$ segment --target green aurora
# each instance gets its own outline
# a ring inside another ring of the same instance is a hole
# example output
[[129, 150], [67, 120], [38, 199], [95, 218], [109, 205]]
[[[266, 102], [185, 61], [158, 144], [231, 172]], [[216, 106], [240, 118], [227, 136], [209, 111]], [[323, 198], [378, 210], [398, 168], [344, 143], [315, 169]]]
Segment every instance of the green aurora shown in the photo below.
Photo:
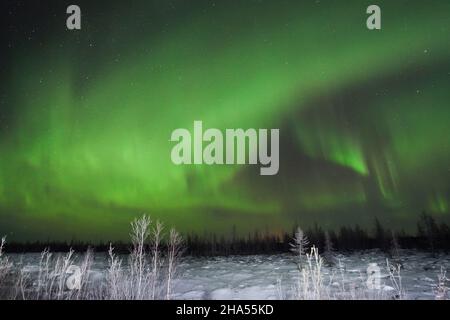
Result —
[[[397, 228], [414, 229], [417, 215], [424, 210], [442, 219], [449, 220], [450, 170], [450, 1], [376, 1], [382, 11], [382, 31], [369, 31], [365, 26], [369, 1], [164, 1], [160, 0], [97, 5], [78, 0], [82, 13], [82, 31], [65, 30], [65, 9], [69, 3], [50, 1], [31, 12], [32, 3], [2, 8], [2, 16], [12, 11], [2, 31], [1, 49], [7, 58], [1, 62], [0, 123], [0, 232], [15, 240], [77, 239], [90, 240], [125, 239], [131, 218], [146, 213], [182, 231], [228, 233], [234, 224], [242, 234], [257, 229], [279, 232], [299, 222], [306, 225], [316, 222], [330, 228], [346, 224], [371, 225], [375, 216]], [[193, 120], [202, 120], [205, 127], [221, 128], [280, 128], [280, 170], [277, 176], [259, 176], [259, 166], [231, 165], [204, 165], [176, 166], [170, 160], [170, 133], [177, 128], [192, 128]]]

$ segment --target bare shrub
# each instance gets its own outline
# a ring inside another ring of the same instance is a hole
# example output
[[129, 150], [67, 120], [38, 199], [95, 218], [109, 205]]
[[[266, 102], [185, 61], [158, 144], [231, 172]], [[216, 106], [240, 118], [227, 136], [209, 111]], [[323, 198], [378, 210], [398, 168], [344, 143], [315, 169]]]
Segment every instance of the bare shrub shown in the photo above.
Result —
[[92, 250], [88, 249], [83, 257], [76, 257], [75, 252], [71, 249], [65, 254], [55, 254], [46, 249], [41, 254], [37, 268], [29, 268], [29, 266], [18, 266], [14, 276], [9, 276], [7, 294], [2, 291], [3, 280], [8, 276], [12, 265], [4, 254], [5, 237], [0, 243], [0, 297], [25, 300], [30, 299], [72, 300], [95, 299], [126, 299], [131, 300], [154, 299], [170, 299], [178, 261], [183, 249], [183, 241], [181, 237], [174, 229], [170, 230], [167, 243], [163, 244], [163, 224], [157, 221], [153, 227], [150, 218], [145, 215], [131, 222], [131, 231], [132, 249], [125, 264], [114, 252], [114, 248], [110, 245], [108, 253], [108, 268], [105, 275], [100, 275], [97, 280], [92, 278], [92, 265], [94, 256]]
[[402, 283], [401, 269], [401, 265], [399, 264], [394, 265], [389, 263], [389, 262], [388, 258], [386, 261], [387, 267], [389, 273], [389, 277], [393, 286], [395, 294], [391, 298], [398, 299], [403, 299], [405, 298], [405, 294]]
[[130, 258], [130, 264], [131, 284], [135, 290], [131, 291], [132, 295], [129, 299], [143, 299], [147, 291], [152, 279], [148, 269], [148, 261], [146, 255], [145, 245], [150, 233], [149, 227], [151, 223], [150, 218], [144, 215], [140, 218], [134, 220], [131, 224], [131, 237], [133, 248], [129, 258]]
[[447, 300], [448, 298], [448, 289], [447, 283], [450, 279], [446, 277], [446, 270], [442, 267], [441, 266], [440, 272], [438, 276], [438, 284], [435, 289], [435, 299], [438, 300]]
[[325, 292], [323, 282], [323, 274], [322, 270], [323, 260], [320, 256], [316, 247], [312, 246], [309, 253], [305, 253], [306, 260], [303, 267], [299, 269], [300, 273], [295, 290], [296, 294], [296, 299], [307, 300], [317, 300], [325, 298], [324, 296]]
[[131, 236], [133, 247], [129, 258], [128, 265], [124, 266], [122, 260], [115, 255], [112, 247], [110, 245], [109, 254], [109, 265], [106, 282], [105, 295], [108, 299], [146, 300], [159, 299], [170, 299], [173, 280], [176, 274], [178, 260], [182, 250], [183, 241], [180, 235], [173, 229], [170, 230], [166, 252], [162, 250], [163, 246], [163, 224], [158, 221], [152, 226], [151, 219], [144, 215], [140, 218], [133, 221], [131, 225]]
[[1, 239], [0, 246], [0, 298], [1, 298], [8, 294], [7, 285], [7, 279], [12, 267], [12, 263], [9, 261], [8, 257], [4, 254], [4, 250], [6, 242], [6, 237], [2, 237]]
[[113, 300], [117, 300], [125, 298], [127, 295], [123, 292], [125, 291], [124, 284], [124, 278], [125, 276], [123, 272], [122, 265], [122, 260], [117, 257], [114, 253], [114, 249], [111, 244], [108, 251], [109, 259], [109, 267], [107, 271], [106, 281], [107, 281], [106, 285], [106, 289], [104, 293], [106, 299]]
[[4, 250], [6, 242], [6, 237], [2, 237], [1, 239], [0, 246], [0, 287], [2, 283], [2, 282], [6, 277], [12, 265], [9, 261], [8, 257], [4, 255]]
[[183, 241], [180, 235], [175, 229], [171, 229], [169, 234], [168, 253], [167, 281], [166, 298], [168, 301], [171, 295], [172, 281], [176, 274], [178, 260], [182, 252], [183, 245]]
[[158, 280], [160, 276], [159, 272], [161, 265], [161, 256], [160, 247], [162, 239], [163, 224], [160, 222], [158, 220], [152, 230], [151, 238], [152, 244], [151, 251], [152, 249], [152, 269], [153, 277], [151, 285], [151, 299], [155, 299], [157, 292], [156, 292], [158, 284]]

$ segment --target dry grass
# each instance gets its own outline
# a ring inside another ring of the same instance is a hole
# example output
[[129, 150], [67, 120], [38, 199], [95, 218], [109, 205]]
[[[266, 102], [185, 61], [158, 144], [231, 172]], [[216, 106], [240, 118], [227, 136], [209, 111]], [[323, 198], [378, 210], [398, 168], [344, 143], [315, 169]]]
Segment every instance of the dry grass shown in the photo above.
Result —
[[448, 288], [447, 284], [450, 280], [446, 275], [446, 271], [445, 269], [441, 267], [440, 272], [438, 276], [438, 284], [435, 289], [435, 296], [436, 300], [446, 300], [450, 297], [448, 297], [448, 292], [449, 288]]
[[[374, 288], [368, 287], [367, 282], [368, 274], [362, 273], [361, 272], [357, 280], [349, 281], [344, 267], [339, 260], [337, 268], [333, 268], [331, 274], [325, 274], [323, 267], [323, 260], [315, 246], [312, 246], [309, 252], [304, 255], [303, 263], [297, 263], [298, 275], [295, 285], [293, 287], [293, 299], [306, 300], [368, 300], [405, 299], [406, 295], [403, 287], [401, 273], [400, 265], [392, 265], [386, 260], [388, 279], [387, 283], [381, 282], [381, 277], [379, 288]], [[277, 291], [280, 299], [285, 299], [288, 295], [281, 287], [280, 283], [278, 283]], [[443, 296], [442, 292], [445, 291], [445, 286], [440, 285], [438, 291], [442, 293], [438, 296]], [[297, 256], [299, 251], [296, 251]]]
[[[162, 223], [156, 222], [153, 227], [150, 217], [144, 216], [131, 222], [131, 229], [132, 249], [125, 264], [122, 258], [116, 255], [111, 245], [109, 251], [108, 268], [105, 276], [97, 274], [91, 269], [94, 257], [92, 250], [88, 249], [82, 258], [75, 256], [75, 252], [71, 250], [65, 254], [54, 254], [46, 250], [42, 253], [34, 275], [24, 267], [12, 268], [12, 265], [3, 253], [5, 239], [2, 239], [0, 250], [0, 291], [2, 298], [17, 299], [84, 300], [89, 299], [136, 300], [159, 299], [170, 299], [173, 281], [176, 276], [178, 259], [182, 251], [183, 242], [181, 237], [174, 229], [170, 230], [166, 246], [167, 250], [162, 250], [164, 236]], [[4, 281], [9, 282], [3, 286]], [[15, 273], [10, 271], [16, 269]]]
[[6, 282], [8, 276], [10, 272], [12, 265], [9, 260], [7, 256], [5, 256], [4, 252], [5, 242], [6, 244], [6, 239], [4, 236], [1, 240], [0, 245], [0, 298], [3, 298], [3, 294], [1, 294], [5, 291], [4, 287], [8, 285]]

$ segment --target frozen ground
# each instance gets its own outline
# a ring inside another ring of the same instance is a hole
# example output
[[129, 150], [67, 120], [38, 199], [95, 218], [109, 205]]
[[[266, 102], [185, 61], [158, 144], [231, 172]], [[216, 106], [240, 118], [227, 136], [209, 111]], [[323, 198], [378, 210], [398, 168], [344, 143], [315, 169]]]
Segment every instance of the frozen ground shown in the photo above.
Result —
[[[280, 299], [293, 298], [294, 293], [299, 274], [294, 257], [288, 254], [265, 256], [260, 255], [252, 256], [217, 257], [206, 259], [188, 259], [181, 265], [182, 275], [176, 286], [176, 298], [183, 299]], [[367, 277], [367, 268], [370, 263], [376, 263], [381, 269], [381, 290], [387, 292], [385, 296], [389, 297], [389, 291], [394, 291], [394, 285], [389, 276], [385, 255], [381, 254], [376, 251], [368, 251], [347, 255], [340, 254], [336, 256], [341, 263], [333, 267], [323, 266], [324, 286], [329, 288], [330, 297], [342, 291], [342, 286], [347, 291], [354, 289], [365, 289]], [[408, 251], [403, 253], [398, 262], [402, 263], [401, 275], [402, 287], [405, 292], [407, 299], [434, 299], [441, 267], [448, 270], [450, 266], [450, 255], [442, 255], [433, 258], [428, 254]]]
[[[288, 254], [264, 255], [197, 258], [187, 257], [182, 259], [178, 269], [179, 276], [174, 285], [173, 299], [290, 299], [295, 298], [298, 281], [300, 274], [295, 263], [295, 256]], [[375, 297], [394, 298], [397, 293], [396, 286], [389, 275], [385, 255], [374, 250], [350, 254], [336, 254], [337, 264], [332, 267], [324, 265], [322, 269], [322, 279], [325, 292], [324, 298], [366, 298]], [[400, 258], [395, 261], [389, 261], [393, 264], [401, 263], [401, 286], [407, 299], [435, 299], [438, 282], [438, 277], [441, 272], [441, 268], [448, 271], [450, 267], [450, 255], [440, 254], [434, 257], [427, 253], [412, 251], [402, 251]], [[381, 288], [377, 290], [368, 290], [366, 285], [367, 275], [366, 269], [370, 263], [376, 263], [381, 269]], [[39, 258], [39, 254], [10, 255], [17, 265], [22, 265], [25, 271], [31, 274], [35, 271]], [[102, 281], [107, 267], [106, 255], [96, 254], [92, 268], [92, 280], [97, 281]], [[348, 295], [341, 295], [346, 291]]]

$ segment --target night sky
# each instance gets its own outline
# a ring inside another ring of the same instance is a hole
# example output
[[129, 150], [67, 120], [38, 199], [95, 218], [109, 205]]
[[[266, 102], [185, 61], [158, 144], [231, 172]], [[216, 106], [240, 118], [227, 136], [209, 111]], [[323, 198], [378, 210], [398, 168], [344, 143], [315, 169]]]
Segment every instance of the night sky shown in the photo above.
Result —
[[[445, 221], [450, 221], [450, 1], [304, 1], [200, 1], [196, 0], [162, 1], [29, 1], [2, 1], [0, 5], [0, 232], [13, 240], [93, 240], [126, 239], [131, 218], [146, 213], [182, 231], [228, 233], [234, 224], [241, 234], [259, 229], [277, 233], [298, 223], [307, 226], [315, 222], [325, 228], [357, 224], [370, 228], [375, 217], [391, 228], [414, 230], [417, 217], [423, 210]], [[259, 176], [259, 165], [175, 166], [171, 160], [171, 132], [178, 127], [192, 129], [194, 120], [202, 120], [205, 128], [280, 128], [280, 168], [277, 176]], [[382, 8], [382, 30], [370, 32], [366, 27], [366, 7], [374, 2]], [[69, 32], [66, 27], [66, 9], [69, 4], [80, 5], [82, 13], [82, 30]]]

